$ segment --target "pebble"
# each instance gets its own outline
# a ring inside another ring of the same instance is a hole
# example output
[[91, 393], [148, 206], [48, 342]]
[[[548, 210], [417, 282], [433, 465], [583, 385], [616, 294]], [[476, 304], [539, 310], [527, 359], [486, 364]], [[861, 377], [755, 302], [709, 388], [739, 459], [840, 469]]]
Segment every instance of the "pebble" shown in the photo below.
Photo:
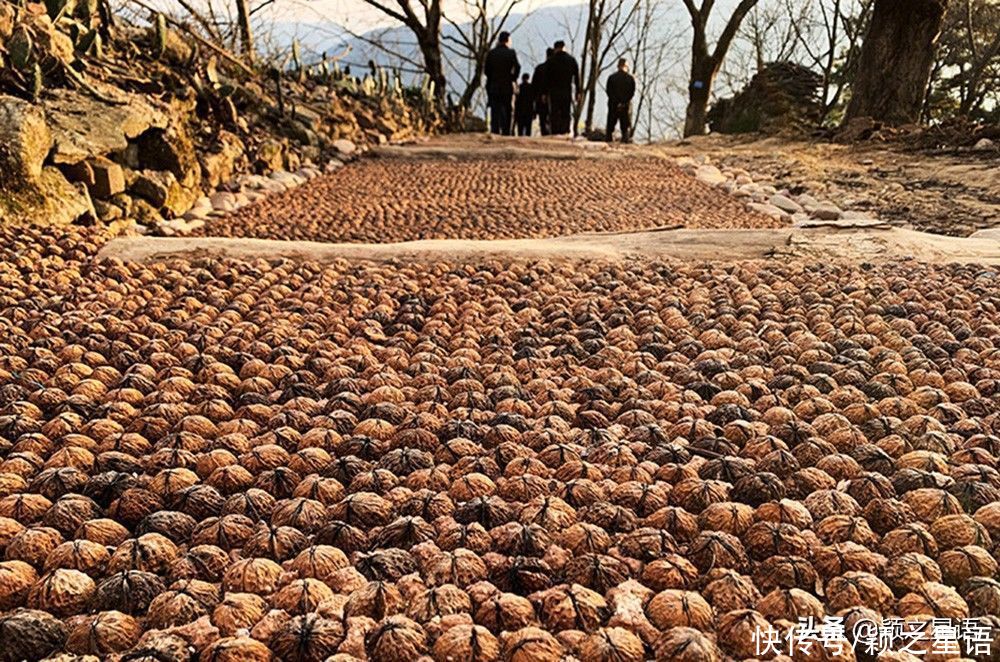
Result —
[[823, 220], [837, 220], [841, 218], [843, 213], [841, 209], [832, 203], [826, 202], [815, 207], [810, 211], [813, 217]]
[[771, 204], [765, 204], [752, 202], [748, 206], [753, 210], [775, 219], [786, 221], [790, 219], [790, 216], [783, 210]]
[[235, 195], [228, 191], [217, 191], [209, 195], [209, 197], [213, 210], [220, 211], [232, 211], [236, 208], [235, 201]]
[[333, 146], [336, 151], [347, 156], [353, 155], [357, 151], [357, 147], [354, 142], [346, 139], [339, 139], [334, 141], [333, 142]]
[[700, 165], [695, 173], [696, 178], [704, 183], [715, 186], [722, 184], [728, 181], [728, 180], [725, 176], [717, 167], [709, 165]]
[[803, 211], [803, 206], [785, 195], [779, 194], [775, 194], [770, 197], [769, 204], [781, 210], [790, 214], [794, 214]]
[[979, 151], [983, 151], [994, 150], [998, 148], [995, 142], [988, 138], [983, 138], [978, 141], [974, 145], [973, 149]]

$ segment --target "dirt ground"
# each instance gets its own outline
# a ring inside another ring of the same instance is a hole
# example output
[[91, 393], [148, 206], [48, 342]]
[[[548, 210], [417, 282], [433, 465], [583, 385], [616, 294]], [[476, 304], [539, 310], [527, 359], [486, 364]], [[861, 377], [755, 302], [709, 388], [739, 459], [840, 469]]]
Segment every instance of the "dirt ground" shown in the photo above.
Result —
[[755, 179], [795, 193], [806, 193], [831, 199], [845, 208], [870, 212], [895, 226], [954, 236], [967, 236], [978, 230], [1000, 224], [1000, 150], [969, 150], [905, 151], [899, 147], [868, 143], [852, 145], [773, 139], [758, 140], [721, 136], [708, 136], [703, 138], [660, 145], [655, 148], [665, 155], [677, 156], [704, 153], [723, 165], [743, 168], [755, 174]]

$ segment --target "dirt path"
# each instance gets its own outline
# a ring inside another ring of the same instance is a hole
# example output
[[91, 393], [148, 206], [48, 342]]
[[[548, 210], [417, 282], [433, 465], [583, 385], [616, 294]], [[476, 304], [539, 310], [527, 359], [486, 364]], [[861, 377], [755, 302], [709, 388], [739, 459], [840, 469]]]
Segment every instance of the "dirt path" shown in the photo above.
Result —
[[844, 207], [868, 212], [896, 226], [955, 236], [968, 236], [978, 230], [1000, 225], [1000, 151], [905, 152], [897, 148], [867, 143], [851, 146], [827, 143], [801, 142], [774, 139], [752, 140], [721, 136], [712, 136], [658, 147], [663, 155], [678, 156], [703, 152], [724, 165], [743, 168], [753, 172], [757, 179], [791, 191], [850, 203]]

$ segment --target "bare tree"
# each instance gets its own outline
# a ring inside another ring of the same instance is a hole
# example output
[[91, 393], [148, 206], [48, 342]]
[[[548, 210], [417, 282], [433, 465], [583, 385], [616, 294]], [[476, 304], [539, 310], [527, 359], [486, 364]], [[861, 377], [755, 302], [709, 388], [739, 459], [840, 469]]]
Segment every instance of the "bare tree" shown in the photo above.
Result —
[[[860, 54], [862, 41], [869, 22], [874, 0], [819, 0], [809, 14], [792, 23], [798, 44], [803, 54], [803, 63], [819, 72], [823, 79], [821, 94], [824, 103], [822, 120], [826, 121], [840, 105], [847, 89], [855, 74]], [[797, 0], [785, 0], [791, 10]]]
[[248, 0], [235, 0], [239, 30], [240, 35], [241, 51], [244, 57], [252, 63], [255, 58], [255, 52], [253, 34], [250, 21], [251, 12]]
[[[637, 85], [636, 98], [633, 110], [633, 137], [643, 136], [647, 142], [665, 135], [676, 127], [675, 118], [669, 116], [668, 98], [674, 95], [677, 90], [670, 88], [676, 72], [670, 70], [672, 63], [680, 61], [684, 50], [682, 39], [684, 28], [666, 17], [664, 4], [656, 0], [641, 0], [635, 21], [634, 47], [631, 51]], [[670, 31], [662, 31], [669, 26]]]
[[701, 0], [700, 6], [693, 0], [682, 0], [688, 11], [693, 29], [693, 37], [689, 86], [689, 99], [686, 114], [684, 132], [685, 136], [699, 135], [705, 132], [707, 121], [707, 109], [713, 86], [724, 59], [745, 17], [757, 4], [759, 0], [741, 0], [728, 19], [713, 49], [709, 48], [707, 31], [710, 17], [716, 0]]
[[[1000, 81], [1000, 4], [991, 0], [964, 0], [947, 12], [938, 52], [931, 78], [936, 95], [936, 110], [941, 114], [952, 112], [962, 117], [979, 119], [996, 107], [996, 97]], [[957, 102], [957, 107], [949, 109], [947, 101]], [[929, 100], [933, 96], [929, 90]]]
[[422, 57], [424, 71], [435, 85], [435, 92], [439, 102], [443, 105], [446, 98], [447, 81], [445, 73], [445, 63], [442, 51], [441, 26], [444, 16], [441, 0], [396, 0], [394, 5], [378, 0], [362, 0], [368, 5], [399, 22], [412, 32]]
[[852, 95], [844, 121], [860, 117], [867, 117], [892, 124], [900, 124], [919, 121], [934, 61], [936, 45], [949, 0], [875, 0], [871, 23], [863, 44], [856, 76], [852, 85]]
[[444, 17], [453, 29], [452, 33], [443, 36], [443, 47], [469, 66], [463, 71], [455, 68], [463, 79], [464, 88], [459, 101], [460, 108], [469, 108], [477, 91], [481, 87], [486, 57], [501, 31], [513, 31], [516, 27], [507, 30], [507, 25], [514, 9], [524, 0], [502, 0], [498, 9], [490, 0], [463, 0], [465, 8], [464, 16], [468, 20], [460, 22], [448, 16]]
[[593, 128], [593, 123], [598, 84], [602, 75], [609, 68], [609, 56], [624, 50], [620, 42], [630, 31], [634, 32], [634, 21], [640, 9], [640, 0], [588, 0], [588, 10], [580, 61], [581, 81], [581, 96], [574, 110], [574, 124], [578, 124], [585, 108], [585, 133], [589, 133]]

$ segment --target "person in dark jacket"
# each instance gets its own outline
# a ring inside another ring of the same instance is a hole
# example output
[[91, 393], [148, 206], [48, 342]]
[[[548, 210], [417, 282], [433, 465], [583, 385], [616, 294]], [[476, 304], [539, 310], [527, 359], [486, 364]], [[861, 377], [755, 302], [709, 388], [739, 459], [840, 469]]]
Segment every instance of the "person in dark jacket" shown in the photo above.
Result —
[[510, 37], [509, 32], [500, 32], [497, 45], [487, 53], [485, 64], [486, 89], [491, 119], [491, 132], [495, 134], [511, 135], [512, 125], [512, 103], [515, 83], [520, 72], [520, 65], [515, 51], [509, 47]]
[[518, 87], [514, 108], [514, 114], [517, 131], [517, 136], [530, 136], [535, 113], [535, 105], [536, 101], [533, 86], [530, 80], [529, 74], [523, 74], [521, 82]]
[[549, 101], [551, 132], [555, 135], [563, 135], [571, 133], [571, 110], [574, 99], [579, 96], [580, 88], [579, 66], [575, 58], [565, 51], [565, 42], [557, 41], [554, 45], [554, 51], [552, 57], [547, 61], [545, 74], [546, 90]]
[[628, 144], [631, 140], [631, 102], [635, 94], [636, 86], [634, 77], [630, 74], [627, 60], [623, 58], [618, 61], [618, 70], [609, 76], [606, 86], [608, 105], [606, 138], [607, 142], [612, 142], [615, 125], [619, 123], [621, 132], [621, 141]]
[[548, 61], [552, 56], [554, 52], [552, 48], [546, 48], [546, 60], [535, 67], [532, 78], [532, 86], [535, 94], [536, 104], [536, 111], [539, 121], [540, 131], [541, 135], [545, 136], [551, 133], [548, 98], [546, 93], [545, 72]]

